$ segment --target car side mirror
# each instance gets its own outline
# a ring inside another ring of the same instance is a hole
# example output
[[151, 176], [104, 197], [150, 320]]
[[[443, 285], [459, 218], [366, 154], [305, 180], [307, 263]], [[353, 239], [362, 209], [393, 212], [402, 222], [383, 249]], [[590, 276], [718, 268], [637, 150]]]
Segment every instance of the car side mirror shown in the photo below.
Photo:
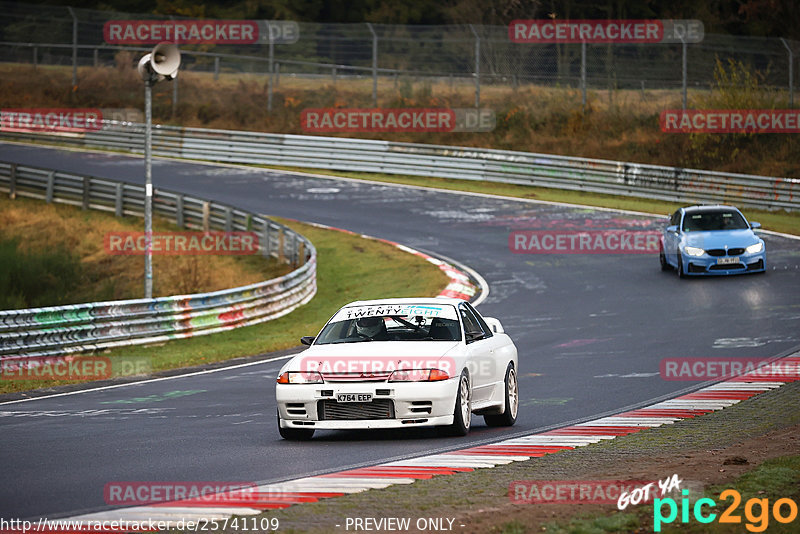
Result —
[[301, 344], [309, 346], [314, 342], [315, 338], [315, 336], [302, 336], [300, 340]]
[[670, 225], [666, 227], [666, 231], [670, 233], [677, 233], [678, 229], [678, 226], [676, 225]]
[[751, 222], [750, 225], [751, 229], [757, 229], [761, 228], [761, 224], [757, 222]]

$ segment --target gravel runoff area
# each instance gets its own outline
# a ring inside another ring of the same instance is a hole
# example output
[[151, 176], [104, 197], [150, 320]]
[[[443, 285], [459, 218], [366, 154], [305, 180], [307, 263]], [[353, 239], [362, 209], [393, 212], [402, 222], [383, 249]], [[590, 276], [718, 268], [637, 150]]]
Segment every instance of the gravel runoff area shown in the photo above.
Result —
[[[356, 531], [352, 523], [347, 527], [347, 518], [410, 518], [411, 529], [402, 532], [432, 532], [415, 527], [419, 518], [445, 518], [453, 520], [451, 527], [446, 519], [442, 525], [457, 533], [543, 532], [545, 523], [566, 522], [571, 518], [587, 514], [610, 514], [616, 512], [616, 504], [523, 504], [510, 502], [509, 487], [512, 482], [522, 480], [662, 480], [676, 474], [684, 481], [683, 488], [695, 488], [730, 483], [767, 459], [800, 454], [800, 381], [795, 381], [716, 412], [571, 450], [493, 468], [417, 481], [410, 485], [401, 485], [270, 511], [262, 516], [280, 519], [280, 532], [327, 533]], [[373, 522], [371, 532], [395, 532], [399, 530], [376, 529]], [[642, 525], [642, 532], [652, 532], [652, 525]]]

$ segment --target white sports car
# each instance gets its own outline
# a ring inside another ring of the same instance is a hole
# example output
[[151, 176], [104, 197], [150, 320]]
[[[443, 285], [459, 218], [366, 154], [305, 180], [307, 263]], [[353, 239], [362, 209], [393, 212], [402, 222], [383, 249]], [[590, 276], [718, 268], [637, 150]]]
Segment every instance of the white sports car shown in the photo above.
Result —
[[316, 429], [355, 429], [441, 426], [449, 435], [465, 435], [469, 430], [473, 413], [482, 415], [489, 426], [509, 426], [515, 424], [518, 408], [517, 349], [497, 319], [483, 317], [467, 302], [447, 297], [361, 301], [346, 305], [333, 316], [315, 338], [305, 336], [301, 341], [310, 347], [287, 362], [279, 372], [276, 388], [279, 432], [283, 438], [295, 440], [311, 439]]

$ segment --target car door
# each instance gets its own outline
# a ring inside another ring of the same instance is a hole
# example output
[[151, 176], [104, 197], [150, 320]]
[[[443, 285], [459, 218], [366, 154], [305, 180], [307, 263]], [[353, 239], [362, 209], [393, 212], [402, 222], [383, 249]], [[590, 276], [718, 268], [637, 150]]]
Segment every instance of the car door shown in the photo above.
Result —
[[473, 390], [473, 403], [479, 403], [490, 399], [497, 381], [498, 372], [495, 352], [498, 348], [498, 337], [493, 335], [490, 328], [472, 309], [466, 302], [459, 306], [460, 315], [464, 325], [467, 359], [467, 367], [469, 371]]
[[674, 265], [677, 265], [677, 254], [680, 238], [681, 212], [682, 211], [678, 210], [670, 217], [669, 226], [675, 226], [676, 228], [675, 232], [664, 231], [664, 250], [665, 256], [668, 262]]

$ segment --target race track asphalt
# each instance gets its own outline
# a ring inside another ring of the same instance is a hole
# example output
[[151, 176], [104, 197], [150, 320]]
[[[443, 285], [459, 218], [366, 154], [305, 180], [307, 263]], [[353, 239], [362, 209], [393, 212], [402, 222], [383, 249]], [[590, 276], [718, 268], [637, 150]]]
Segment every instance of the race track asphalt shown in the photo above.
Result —
[[[344, 180], [299, 176], [280, 171], [155, 159], [153, 169], [154, 186], [212, 199], [254, 212], [320, 223], [387, 239], [467, 264], [488, 280], [490, 295], [478, 308], [485, 315], [499, 318], [519, 349], [521, 409], [517, 425], [510, 429], [487, 428], [479, 417], [467, 438], [444, 438], [429, 430], [394, 432], [319, 432], [313, 441], [300, 444], [281, 441], [275, 425], [274, 377], [283, 360], [152, 382], [0, 406], [0, 458], [4, 469], [0, 490], [0, 517], [29, 518], [64, 516], [110, 508], [103, 499], [103, 486], [112, 481], [275, 481], [449, 449], [591, 417], [676, 393], [700, 383], [662, 380], [658, 366], [663, 358], [775, 356], [798, 344], [800, 309], [800, 241], [766, 234], [769, 270], [765, 275], [679, 280], [673, 272], [660, 272], [656, 254], [512, 254], [508, 234], [514, 230], [593, 229], [660, 230], [666, 219], [598, 210]], [[0, 160], [138, 183], [143, 183], [143, 158], [0, 143]]]

